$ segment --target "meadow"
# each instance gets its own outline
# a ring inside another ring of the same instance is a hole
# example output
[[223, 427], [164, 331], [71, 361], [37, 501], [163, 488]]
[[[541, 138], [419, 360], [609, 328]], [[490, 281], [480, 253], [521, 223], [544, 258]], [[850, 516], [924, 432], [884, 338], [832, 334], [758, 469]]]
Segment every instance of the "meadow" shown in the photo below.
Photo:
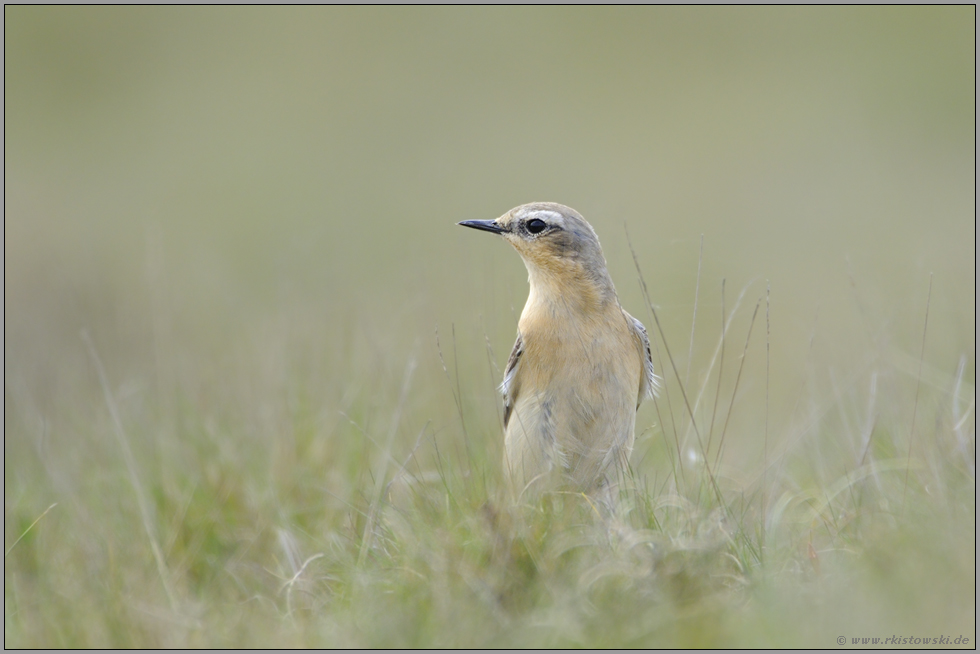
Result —
[[[149, 8], [5, 7], [4, 408], [4, 645], [9, 648], [126, 647], [976, 647], [976, 451], [975, 6], [863, 8]], [[609, 520], [582, 494], [556, 492], [535, 503], [510, 502], [503, 482], [499, 384], [528, 288], [520, 257], [497, 238], [455, 226], [460, 219], [492, 219], [520, 203], [552, 200], [577, 208], [597, 229], [622, 305], [648, 327], [663, 390], [639, 409], [636, 443], [618, 517]]]

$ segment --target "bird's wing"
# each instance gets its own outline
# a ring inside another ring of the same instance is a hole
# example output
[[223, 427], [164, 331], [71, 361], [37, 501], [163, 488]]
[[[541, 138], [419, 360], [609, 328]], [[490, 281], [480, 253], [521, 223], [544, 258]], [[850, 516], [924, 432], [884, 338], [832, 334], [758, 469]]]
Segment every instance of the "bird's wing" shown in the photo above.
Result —
[[504, 403], [504, 427], [508, 426], [507, 425], [513, 409], [518, 389], [515, 381], [515, 377], [520, 359], [523, 353], [523, 345], [522, 338], [519, 332], [505, 368], [504, 378], [500, 388], [503, 395]]
[[639, 392], [637, 400], [637, 408], [644, 399], [657, 396], [660, 384], [660, 378], [655, 374], [653, 365], [649, 338], [646, 330], [641, 322], [624, 311], [628, 319], [628, 323], [632, 330], [634, 338], [638, 341], [640, 354], [643, 362], [643, 371], [640, 382]]

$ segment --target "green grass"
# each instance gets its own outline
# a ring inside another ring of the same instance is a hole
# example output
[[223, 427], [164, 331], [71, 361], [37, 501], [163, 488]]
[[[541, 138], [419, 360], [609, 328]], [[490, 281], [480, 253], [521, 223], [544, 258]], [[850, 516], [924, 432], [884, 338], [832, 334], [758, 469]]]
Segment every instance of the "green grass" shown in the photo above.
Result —
[[[503, 491], [492, 364], [444, 335], [423, 353], [353, 351], [346, 364], [315, 348], [302, 330], [281, 324], [275, 337], [222, 362], [200, 360], [164, 387], [159, 380], [139, 389], [99, 379], [102, 357], [79, 336], [75, 394], [45, 413], [23, 388], [10, 383], [5, 392], [5, 643], [10, 647], [250, 646], [407, 647], [625, 647], [836, 646], [836, 637], [974, 636], [975, 425], [972, 383], [965, 367], [947, 377], [897, 371], [883, 351], [873, 366], [859, 369], [850, 388], [832, 380], [829, 394], [804, 381], [787, 426], [769, 425], [766, 403], [737, 395], [734, 380], [766, 390], [766, 374], [746, 373], [740, 359], [766, 356], [765, 298], [747, 350], [743, 334], [727, 334], [722, 384], [715, 365], [691, 372], [708, 397], [683, 396], [670, 364], [657, 364], [667, 383], [652, 409], [656, 419], [641, 432], [617, 517], [604, 517], [586, 496], [556, 492], [535, 505], [512, 505]], [[721, 452], [728, 409], [752, 417], [754, 445], [769, 444], [754, 465], [738, 470]], [[337, 406], [323, 403], [335, 380], [329, 370], [346, 380]], [[822, 375], [820, 363], [806, 363], [814, 380]], [[687, 406], [697, 406], [695, 431]], [[354, 359], [376, 355], [374, 366]]]

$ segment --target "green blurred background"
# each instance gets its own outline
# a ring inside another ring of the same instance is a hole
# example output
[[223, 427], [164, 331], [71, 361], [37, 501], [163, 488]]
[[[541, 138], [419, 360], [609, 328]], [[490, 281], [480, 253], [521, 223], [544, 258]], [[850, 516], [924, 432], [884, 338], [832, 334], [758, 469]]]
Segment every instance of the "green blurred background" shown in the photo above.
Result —
[[[344, 416], [367, 423], [385, 406], [381, 441], [410, 364], [417, 364], [397, 439], [402, 457], [425, 424], [444, 442], [459, 442], [452, 383], [444, 376], [435, 337], [466, 405], [485, 418], [488, 443], [496, 437], [496, 388], [526, 294], [526, 273], [514, 251], [494, 238], [455, 226], [458, 220], [495, 218], [517, 204], [545, 200], [574, 206], [596, 227], [623, 305], [652, 329], [627, 241], [625, 224], [681, 373], [705, 369], [718, 339], [723, 278], [728, 310], [747, 288], [733, 325], [731, 352], [740, 352], [754, 304], [771, 285], [770, 413], [760, 412], [766, 389], [764, 324], [756, 323], [725, 460], [733, 477], [759, 473], [761, 416], [769, 415], [774, 442], [787, 441], [802, 379], [840, 399], [885, 353], [900, 372], [892, 412], [909, 419], [930, 278], [934, 274], [923, 381], [944, 387], [965, 356], [965, 380], [975, 379], [975, 7], [306, 8], [5, 7], [5, 13], [4, 421], [5, 425], [5, 548], [49, 503], [109, 492], [121, 472], [98, 379], [80, 332], [87, 332], [103, 363], [144, 473], [164, 487], [183, 483], [171, 467], [201, 463], [182, 448], [213, 428], [235, 436], [214, 447], [232, 457], [249, 448], [282, 453], [283, 414], [307, 406], [312, 433]], [[322, 477], [305, 480], [345, 497], [365, 472], [339, 475], [325, 453]], [[697, 331], [688, 359], [701, 235], [704, 239]], [[299, 454], [268, 459], [285, 476]], [[641, 409], [638, 431], [657, 422], [650, 404]], [[331, 501], [311, 490], [310, 505]], [[89, 503], [93, 523], [104, 512]]]

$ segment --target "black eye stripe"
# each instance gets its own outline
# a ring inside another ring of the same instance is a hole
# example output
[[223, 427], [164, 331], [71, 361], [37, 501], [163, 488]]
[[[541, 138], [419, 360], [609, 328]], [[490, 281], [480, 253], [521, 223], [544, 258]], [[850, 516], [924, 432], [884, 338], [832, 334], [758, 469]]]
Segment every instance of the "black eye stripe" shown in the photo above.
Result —
[[535, 234], [541, 233], [548, 226], [545, 222], [539, 219], [533, 219], [528, 221], [526, 225], [528, 232]]

